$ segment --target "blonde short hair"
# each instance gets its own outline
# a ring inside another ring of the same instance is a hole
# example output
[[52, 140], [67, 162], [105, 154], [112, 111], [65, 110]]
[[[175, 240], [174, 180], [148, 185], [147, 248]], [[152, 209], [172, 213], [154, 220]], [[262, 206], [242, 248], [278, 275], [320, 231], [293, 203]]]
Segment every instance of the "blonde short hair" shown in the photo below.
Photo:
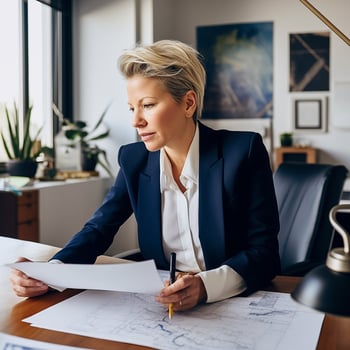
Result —
[[164, 84], [168, 92], [172, 95], [175, 100], [179, 102], [186, 93], [191, 90], [195, 92], [197, 99], [197, 108], [192, 118], [196, 120], [201, 116], [203, 105], [204, 94], [206, 79], [206, 72], [201, 62], [199, 53], [192, 47], [179, 41], [169, 40], [162, 40], [149, 45], [137, 45], [134, 49], [126, 50], [120, 57], [118, 61], [118, 65], [122, 75], [126, 78], [130, 78], [136, 75], [142, 75], [143, 77], [160, 79]]

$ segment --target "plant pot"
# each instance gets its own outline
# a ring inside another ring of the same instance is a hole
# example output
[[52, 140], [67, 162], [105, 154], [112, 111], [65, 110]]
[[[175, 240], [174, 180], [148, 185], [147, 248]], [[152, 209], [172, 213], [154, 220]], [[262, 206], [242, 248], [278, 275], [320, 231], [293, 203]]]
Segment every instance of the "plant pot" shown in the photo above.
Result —
[[288, 147], [292, 146], [293, 142], [293, 139], [291, 134], [281, 134], [280, 137], [280, 142], [282, 147]]
[[7, 171], [10, 176], [21, 176], [25, 177], [34, 178], [37, 170], [38, 164], [36, 161], [32, 160], [10, 160], [6, 163], [7, 167]]
[[82, 170], [85, 171], [95, 171], [96, 166], [98, 161], [98, 154], [87, 154], [83, 152], [82, 161]]

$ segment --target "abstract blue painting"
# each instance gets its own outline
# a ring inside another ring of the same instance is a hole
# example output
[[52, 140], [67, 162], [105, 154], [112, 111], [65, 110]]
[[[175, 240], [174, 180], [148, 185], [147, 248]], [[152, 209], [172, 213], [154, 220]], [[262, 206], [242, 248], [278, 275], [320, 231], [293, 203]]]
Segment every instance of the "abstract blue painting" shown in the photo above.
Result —
[[201, 54], [207, 73], [207, 81], [202, 118], [218, 119], [233, 118], [272, 118], [273, 104], [273, 22], [259, 22], [257, 23], [248, 23], [202, 26], [196, 27], [197, 49]]

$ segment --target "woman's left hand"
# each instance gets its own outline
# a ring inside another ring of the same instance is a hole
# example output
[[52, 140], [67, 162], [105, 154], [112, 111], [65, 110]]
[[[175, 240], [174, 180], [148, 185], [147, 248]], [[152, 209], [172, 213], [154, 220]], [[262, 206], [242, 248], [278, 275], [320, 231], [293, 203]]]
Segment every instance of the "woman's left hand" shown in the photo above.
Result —
[[190, 309], [194, 307], [200, 303], [205, 302], [207, 296], [205, 288], [201, 278], [197, 275], [189, 274], [185, 274], [179, 273], [176, 280], [173, 284], [166, 282], [166, 287], [161, 290], [160, 294], [156, 297], [156, 301], [157, 301], [167, 306], [173, 303], [174, 311], [182, 311]]

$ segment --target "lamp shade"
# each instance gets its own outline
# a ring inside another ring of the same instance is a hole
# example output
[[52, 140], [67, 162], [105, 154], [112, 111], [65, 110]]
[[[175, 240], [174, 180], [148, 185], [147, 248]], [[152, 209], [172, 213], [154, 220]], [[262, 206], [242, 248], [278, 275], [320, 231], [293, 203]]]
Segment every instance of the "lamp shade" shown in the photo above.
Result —
[[335, 271], [329, 268], [325, 265], [321, 265], [308, 273], [297, 286], [291, 295], [293, 299], [307, 306], [320, 311], [340, 316], [345, 316], [350, 317], [350, 274]]
[[304, 276], [291, 295], [293, 299], [304, 305], [323, 312], [333, 314], [339, 316], [343, 316], [350, 317], [350, 266], [349, 235], [344, 228], [340, 225], [336, 219], [336, 212], [350, 209], [350, 204], [342, 204], [332, 208], [329, 215], [330, 222], [335, 229], [343, 238], [344, 248], [335, 248], [330, 251], [327, 258], [326, 264], [317, 267]]

